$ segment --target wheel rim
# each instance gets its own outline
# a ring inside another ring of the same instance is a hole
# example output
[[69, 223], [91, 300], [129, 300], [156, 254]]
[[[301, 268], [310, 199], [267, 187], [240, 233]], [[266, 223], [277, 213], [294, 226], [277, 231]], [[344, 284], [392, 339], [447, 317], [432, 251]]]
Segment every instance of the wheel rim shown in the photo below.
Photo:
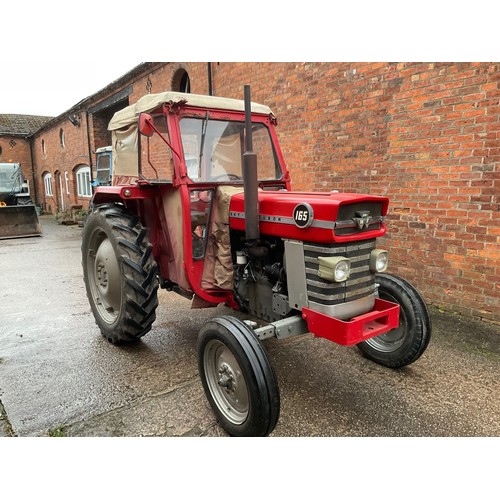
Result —
[[[388, 332], [369, 339], [364, 342], [380, 352], [389, 353], [395, 351], [401, 347], [407, 335], [407, 324], [405, 315], [402, 306], [400, 309], [399, 326], [395, 329], [391, 330]], [[380, 293], [382, 299], [397, 303], [399, 302], [389, 294], [385, 293]]]
[[235, 357], [225, 344], [217, 340], [210, 340], [204, 351], [203, 360], [206, 379], [211, 394], [217, 406], [225, 418], [235, 425], [240, 425], [247, 419], [249, 411], [249, 399], [247, 386], [240, 367]]
[[98, 313], [103, 320], [109, 324], [113, 324], [119, 316], [121, 304], [121, 277], [119, 265], [115, 252], [109, 239], [103, 232], [96, 232], [91, 239], [91, 243], [88, 255], [88, 265], [89, 281], [91, 290], [92, 298]]

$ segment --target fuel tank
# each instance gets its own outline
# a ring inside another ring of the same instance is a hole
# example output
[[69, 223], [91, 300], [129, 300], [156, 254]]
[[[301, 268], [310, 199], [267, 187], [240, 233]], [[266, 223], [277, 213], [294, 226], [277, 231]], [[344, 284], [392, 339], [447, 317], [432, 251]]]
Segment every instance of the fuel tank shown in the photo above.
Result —
[[[258, 191], [259, 210], [259, 226], [261, 235], [320, 243], [342, 243], [380, 237], [386, 233], [385, 218], [388, 209], [389, 201], [388, 197], [334, 192], [327, 193], [282, 191]], [[229, 225], [231, 229], [245, 231], [244, 194], [240, 193], [233, 196], [230, 203]]]

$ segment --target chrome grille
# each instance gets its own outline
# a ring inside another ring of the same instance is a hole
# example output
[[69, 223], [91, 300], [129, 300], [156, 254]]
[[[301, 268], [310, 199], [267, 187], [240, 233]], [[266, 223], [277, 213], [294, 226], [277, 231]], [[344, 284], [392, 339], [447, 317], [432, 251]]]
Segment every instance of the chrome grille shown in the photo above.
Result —
[[[377, 230], [381, 228], [385, 220], [382, 214], [383, 207], [381, 202], [362, 202], [342, 205], [340, 205], [335, 225], [335, 235], [344, 235], [357, 234], [368, 231]], [[355, 220], [363, 213], [367, 213], [368, 219], [367, 224], [360, 227]]]
[[[375, 239], [345, 244], [323, 245], [308, 243], [303, 244], [306, 273], [306, 282], [308, 297], [310, 301], [325, 305], [334, 305], [354, 301], [372, 295], [375, 289], [375, 274], [370, 271], [369, 266], [370, 253], [375, 247], [376, 243]], [[348, 258], [351, 263], [351, 274], [347, 281], [340, 283], [335, 283], [322, 279], [318, 274], [319, 264], [318, 259], [321, 255], [323, 257], [340, 256]]]

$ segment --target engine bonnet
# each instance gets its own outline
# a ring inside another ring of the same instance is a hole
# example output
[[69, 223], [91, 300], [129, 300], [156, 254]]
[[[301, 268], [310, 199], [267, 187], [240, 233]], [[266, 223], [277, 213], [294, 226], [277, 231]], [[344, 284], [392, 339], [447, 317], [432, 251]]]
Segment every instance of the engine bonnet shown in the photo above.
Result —
[[[259, 190], [259, 225], [261, 234], [270, 236], [314, 242], [331, 243], [361, 240], [383, 236], [386, 230], [384, 221], [389, 202], [387, 197], [346, 193], [323, 193]], [[244, 197], [242, 193], [231, 196], [229, 219], [231, 229], [244, 230], [245, 224]]]

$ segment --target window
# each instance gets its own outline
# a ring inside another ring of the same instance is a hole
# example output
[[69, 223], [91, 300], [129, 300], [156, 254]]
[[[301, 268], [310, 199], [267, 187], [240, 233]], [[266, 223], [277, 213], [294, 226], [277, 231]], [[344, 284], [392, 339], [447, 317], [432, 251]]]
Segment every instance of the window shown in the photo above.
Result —
[[59, 132], [60, 145], [64, 150], [65, 146], [65, 137], [63, 129], [61, 128]]
[[76, 171], [77, 185], [77, 195], [81, 197], [90, 197], [92, 194], [91, 182], [90, 171], [90, 167], [85, 166], [80, 168]]
[[103, 186], [104, 185], [111, 185], [111, 151], [108, 151], [109, 148], [102, 148], [101, 150], [97, 150], [96, 155], [96, 181], [95, 185]]
[[180, 82], [180, 91], [183, 92], [190, 93], [190, 81], [189, 76], [187, 72], [185, 72], [182, 76]]
[[52, 176], [50, 173], [46, 173], [43, 177], [45, 192], [46, 196], [53, 196], [52, 181]]
[[168, 128], [165, 115], [153, 115], [153, 122], [155, 127], [161, 134], [154, 133], [152, 137], [141, 138], [140, 173], [147, 179], [168, 183], [172, 182], [174, 168], [173, 163], [172, 149], [165, 144], [164, 140], [170, 143]]
[[41, 144], [41, 149], [44, 160], [46, 157], [46, 148], [45, 141], [46, 140], [42, 139]]
[[[195, 182], [217, 182], [242, 181], [242, 156], [244, 152], [244, 135], [245, 123], [240, 121], [219, 120], [185, 117], [180, 120], [180, 129], [184, 155], [188, 176]], [[274, 151], [268, 128], [262, 123], [252, 123], [253, 147], [258, 159], [258, 179], [262, 181], [280, 179], [282, 172], [276, 155]]]
[[186, 70], [180, 67], [175, 73], [172, 80], [172, 90], [186, 93], [190, 93], [190, 78]]
[[190, 193], [191, 217], [192, 242], [193, 256], [194, 260], [205, 257], [209, 222], [213, 195], [213, 190], [192, 190]]

